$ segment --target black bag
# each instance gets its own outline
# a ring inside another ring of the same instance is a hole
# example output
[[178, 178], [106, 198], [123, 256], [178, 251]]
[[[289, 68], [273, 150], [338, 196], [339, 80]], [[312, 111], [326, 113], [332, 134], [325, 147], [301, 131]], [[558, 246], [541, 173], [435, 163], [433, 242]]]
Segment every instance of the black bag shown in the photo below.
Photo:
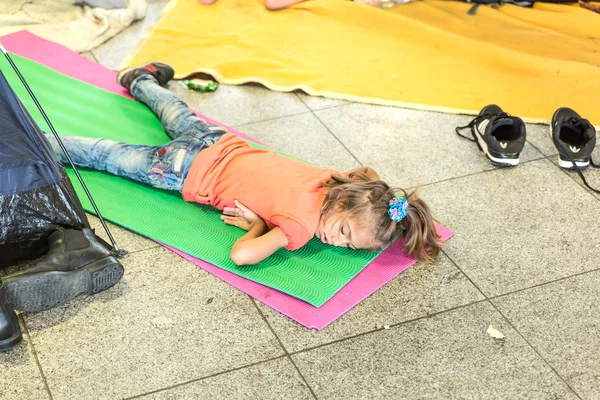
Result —
[[26, 260], [34, 259], [48, 252], [47, 243], [48, 237], [52, 232], [61, 228], [78, 229], [89, 228], [87, 217], [63, 167], [56, 159], [49, 142], [11, 88], [1, 70], [0, 73], [0, 268]]

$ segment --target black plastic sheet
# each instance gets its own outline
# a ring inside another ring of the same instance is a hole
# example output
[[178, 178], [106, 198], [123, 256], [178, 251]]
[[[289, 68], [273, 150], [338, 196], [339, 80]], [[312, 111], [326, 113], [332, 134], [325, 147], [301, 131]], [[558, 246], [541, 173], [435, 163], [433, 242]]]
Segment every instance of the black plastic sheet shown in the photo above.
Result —
[[47, 238], [54, 231], [61, 228], [80, 229], [89, 226], [86, 216], [62, 165], [56, 160], [49, 143], [41, 130], [24, 107], [0, 71], [0, 268], [39, 257], [47, 252]]

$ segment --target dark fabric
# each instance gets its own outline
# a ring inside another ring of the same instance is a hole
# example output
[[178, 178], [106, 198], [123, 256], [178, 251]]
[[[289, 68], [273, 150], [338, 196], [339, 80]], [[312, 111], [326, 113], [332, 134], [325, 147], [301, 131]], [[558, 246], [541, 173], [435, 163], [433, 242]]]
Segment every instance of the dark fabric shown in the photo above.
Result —
[[56, 160], [49, 143], [38, 126], [24, 107], [0, 70], [0, 268], [39, 257], [47, 252], [47, 238], [54, 231], [62, 228], [79, 229], [89, 226], [86, 216], [62, 165]]
[[9, 194], [16, 194], [50, 184], [56, 183], [60, 178], [59, 168], [56, 162], [50, 145], [35, 122], [19, 100], [0, 70], [0, 195]]

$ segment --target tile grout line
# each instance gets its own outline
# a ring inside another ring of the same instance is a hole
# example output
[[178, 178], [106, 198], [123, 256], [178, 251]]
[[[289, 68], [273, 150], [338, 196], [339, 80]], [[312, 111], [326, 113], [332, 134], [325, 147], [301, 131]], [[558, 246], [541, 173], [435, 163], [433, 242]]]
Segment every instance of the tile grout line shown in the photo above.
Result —
[[358, 162], [360, 166], [364, 165], [354, 154], [331, 130], [321, 119], [312, 109], [311, 112], [314, 116], [329, 133], [352, 157], [353, 158]]
[[310, 109], [306, 103], [301, 97], [297, 91], [292, 92], [294, 93], [294, 94], [306, 107]]
[[33, 354], [35, 359], [35, 361], [42, 379], [45, 388], [50, 400], [53, 400], [53, 396], [49, 387], [47, 380], [40, 362], [32, 339], [30, 335], [29, 330], [24, 319], [23, 314], [19, 314], [19, 318], [23, 324], [24, 330]]
[[593, 269], [558, 278], [550, 281], [544, 282], [537, 284], [524, 288], [501, 294], [489, 297], [489, 300], [495, 300], [504, 297], [519, 293], [525, 291], [552, 284], [560, 282], [568, 279], [575, 278], [589, 273], [600, 272], [600, 267]]
[[[266, 122], [269, 122], [290, 117], [299, 116], [307, 114], [313, 114], [314, 116], [314, 111], [307, 107], [307, 111], [298, 112], [290, 114], [269, 118], [256, 121], [248, 122], [241, 124], [230, 125], [231, 128], [238, 130], [242, 133], [244, 133], [242, 129], [246, 126], [258, 124]], [[340, 104], [342, 105], [337, 105], [323, 108], [316, 111], [327, 110], [340, 107], [347, 105], [348, 104]]]
[[193, 383], [198, 382], [222, 375], [232, 372], [234, 372], [273, 361], [286, 357], [283, 355], [281, 356], [275, 357], [238, 367], [226, 370], [183, 382], [151, 391], [124, 398], [122, 400], [130, 400], [135, 399], [142, 398], [149, 395], [158, 393], [173, 389], [179, 387], [185, 386]]
[[526, 142], [539, 153], [542, 157], [543, 158], [547, 158], [548, 156], [542, 152], [539, 148], [534, 145], [530, 140], [526, 139]]
[[260, 309], [258, 305], [254, 299], [249, 295], [248, 296], [254, 305], [257, 311], [267, 326], [279, 343], [281, 347], [285, 353], [285, 355], [290, 362], [294, 367], [304, 383], [312, 395], [315, 400], [318, 399], [314, 391], [296, 364], [291, 357], [290, 353], [288, 351], [279, 337], [274, 330], [264, 314]]
[[[430, 186], [441, 183], [460, 179], [470, 177], [481, 174], [488, 173], [500, 170], [509, 170], [514, 167], [508, 168], [501, 168], [495, 167], [490, 169], [475, 172], [463, 175], [452, 177], [436, 181], [423, 184], [414, 187], [408, 188], [411, 189], [418, 187], [420, 188]], [[540, 158], [538, 159], [534, 159], [522, 162], [518, 165], [522, 165], [543, 160], [546, 158]]]
[[[459, 179], [464, 178], [495, 171], [500, 170], [506, 169], [511, 170], [512, 168], [501, 168], [495, 167], [488, 170], [479, 171], [463, 175], [452, 177], [438, 181], [431, 182], [424, 184], [407, 188], [409, 189], [413, 189], [417, 187], [425, 187], [441, 183]], [[534, 162], [545, 160], [549, 161], [553, 166], [562, 170], [564, 170], [557, 165], [549, 158], [553, 156], [547, 156], [540, 152], [542, 155], [542, 157], [525, 161], [518, 164], [522, 165]], [[585, 188], [588, 193], [594, 195], [578, 181], [568, 174], [568, 171], [562, 171], [565, 173], [581, 186]], [[600, 200], [594, 196], [598, 200]]]
[[[481, 300], [477, 300], [472, 302], [429, 314], [413, 318], [394, 324], [389, 325], [389, 327], [396, 327], [418, 321], [426, 319], [435, 317], [444, 313], [451, 312], [477, 304], [482, 303], [488, 301], [486, 298]], [[294, 355], [303, 353], [311, 351], [349, 340], [354, 339], [374, 333], [379, 332], [385, 330], [385, 328], [378, 328], [351, 336], [346, 337], [335, 340], [315, 346], [307, 348], [290, 353], [290, 355]]]
[[[345, 102], [344, 103], [335, 105], [328, 106], [314, 110], [302, 99], [298, 92], [294, 92], [294, 93], [303, 103], [310, 111], [317, 111], [326, 110], [339, 107], [345, 106], [350, 104], [354, 104], [355, 103], [344, 101], [346, 100], [340, 100]], [[327, 99], [327, 97], [321, 96], [312, 96], [308, 95], [308, 96], [318, 98], [322, 98]]]
[[488, 296], [484, 293], [478, 285], [467, 275], [463, 269], [459, 267], [457, 263], [442, 249], [441, 251], [450, 261], [469, 281], [481, 294], [486, 300], [489, 300]]
[[230, 127], [236, 130], [238, 130], [242, 133], [244, 133], [241, 129], [246, 126], [258, 124], [266, 122], [269, 122], [277, 120], [295, 116], [298, 116], [311, 113], [311, 111], [309, 110], [307, 111], [298, 112], [281, 116], [274, 117], [261, 120], [248, 122], [241, 124], [230, 125]]
[[569, 384], [556, 370], [553, 365], [550, 364], [530, 342], [517, 328], [512, 322], [512, 321], [507, 318], [492, 301], [488, 301], [491, 305], [508, 323], [515, 331], [525, 342], [537, 355], [555, 374], [575, 395], [578, 399], [582, 400], [581, 396], [572, 388]]
[[93, 60], [96, 64], [100, 65], [99, 61], [98, 60], [98, 59], [94, 53], [94, 49], [90, 50], [89, 49], [89, 54], [92, 56]]

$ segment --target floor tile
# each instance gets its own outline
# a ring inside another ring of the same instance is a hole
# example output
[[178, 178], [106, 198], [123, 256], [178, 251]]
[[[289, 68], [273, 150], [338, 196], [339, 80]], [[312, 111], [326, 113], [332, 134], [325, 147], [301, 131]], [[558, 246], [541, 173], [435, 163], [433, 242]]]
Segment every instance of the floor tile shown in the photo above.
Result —
[[297, 400], [314, 398], [287, 357], [248, 367], [209, 378], [150, 395], [141, 397], [142, 400], [210, 399], [259, 399], [264, 400], [273, 399], [292, 399]]
[[589, 216], [600, 215], [600, 203], [548, 160], [540, 160], [525, 164], [513, 169], [502, 169], [440, 183], [423, 188], [422, 194], [433, 210], [435, 216], [456, 233], [444, 250], [486, 295], [494, 296], [597, 268], [600, 255], [600, 246], [590, 246], [590, 238], [600, 237], [600, 219]]
[[49, 399], [49, 396], [45, 388], [41, 374], [35, 360], [31, 343], [28, 342], [27, 337], [23, 334], [24, 337], [21, 343], [7, 352], [0, 352], [0, 400], [26, 400]]
[[600, 307], [600, 272], [596, 271], [502, 297], [493, 300], [500, 310], [529, 342], [583, 399], [600, 399]]
[[433, 265], [417, 264], [401, 274], [322, 331], [310, 330], [269, 308], [259, 303], [261, 310], [289, 352], [294, 352], [395, 324], [428, 315], [483, 299], [482, 295], [446, 257], [442, 256], [440, 262]]
[[554, 145], [551, 137], [549, 125], [543, 124], [527, 124], [527, 141], [531, 143], [536, 149], [546, 156], [553, 156], [559, 153]]
[[286, 154], [325, 168], [332, 168], [343, 171], [360, 166], [353, 157], [312, 113], [306, 113], [252, 124], [235, 127], [240, 131], [254, 138], [276, 150]]
[[323, 97], [311, 96], [299, 91], [300, 92], [295, 92], [301, 100], [312, 110], [317, 110], [334, 107], [349, 103], [347, 101], [331, 99]]
[[[402, 109], [362, 104], [351, 104], [343, 106], [319, 111], [315, 113], [362, 164], [367, 165], [375, 169], [383, 179], [394, 186], [413, 187], [482, 171], [493, 169], [491, 164], [475, 144], [457, 136], [454, 127], [466, 125], [473, 117]], [[527, 144], [521, 156], [521, 162], [543, 157], [538, 151]]]
[[291, 115], [310, 112], [309, 110], [299, 98], [294, 93], [279, 93], [270, 91], [262, 87], [253, 85], [235, 86], [220, 85], [216, 91], [211, 93], [198, 93], [186, 88], [183, 83], [175, 81], [168, 87], [181, 98], [193, 109], [224, 124], [232, 127]]
[[[330, 399], [572, 399], [577, 398], [569, 389], [495, 310], [489, 303], [480, 303], [446, 313], [293, 355], [292, 358], [318, 398]], [[506, 336], [504, 340], [494, 339], [486, 332], [490, 324]]]
[[161, 247], [132, 254], [122, 259], [126, 272], [122, 281], [113, 288], [97, 295], [74, 300], [68, 305], [45, 312], [24, 315], [54, 399], [74, 399], [122, 398], [137, 395], [283, 355], [281, 347], [257, 311], [249, 297], [167, 250]]
[[93, 54], [100, 64], [108, 68], [115, 70], [119, 68], [121, 64], [137, 47], [141, 39], [146, 35], [148, 31], [154, 27], [158, 20], [163, 9], [169, 2], [169, 0], [147, 0], [148, 4], [147, 14], [144, 19], [133, 23], [131, 26], [124, 30], [107, 42], [92, 50]]
[[[106, 223], [110, 232], [120, 249], [125, 250], [131, 253], [160, 246], [161, 245], [154, 241], [107, 221]], [[107, 234], [98, 218], [94, 215], [88, 213], [87, 216], [91, 226], [97, 235], [109, 244], [111, 244]]]

